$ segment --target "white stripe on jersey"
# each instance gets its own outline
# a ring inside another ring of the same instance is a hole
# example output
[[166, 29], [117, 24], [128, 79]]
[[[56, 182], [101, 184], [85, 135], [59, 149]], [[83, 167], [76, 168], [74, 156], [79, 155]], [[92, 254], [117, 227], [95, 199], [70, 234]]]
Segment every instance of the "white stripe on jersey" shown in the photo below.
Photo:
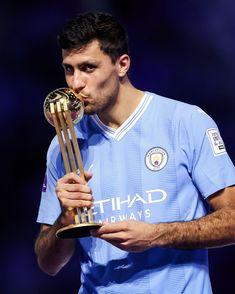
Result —
[[139, 104], [135, 110], [130, 116], [120, 127], [116, 129], [109, 127], [102, 122], [99, 118], [97, 114], [91, 116], [91, 117], [97, 126], [101, 129], [103, 133], [113, 138], [118, 141], [120, 141], [125, 134], [130, 130], [139, 119], [145, 111], [147, 108], [153, 97], [154, 96], [147, 94], [149, 93], [145, 93], [142, 99]]

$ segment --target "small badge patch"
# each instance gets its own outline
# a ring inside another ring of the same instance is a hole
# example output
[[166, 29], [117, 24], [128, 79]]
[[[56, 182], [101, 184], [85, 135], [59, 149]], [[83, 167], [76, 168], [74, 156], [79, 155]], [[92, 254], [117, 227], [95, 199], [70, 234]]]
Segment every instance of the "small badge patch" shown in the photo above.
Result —
[[213, 149], [214, 156], [220, 155], [226, 153], [226, 149], [225, 148], [224, 143], [221, 137], [218, 129], [214, 128], [207, 130], [207, 134], [211, 145], [212, 151]]
[[47, 188], [47, 174], [45, 173], [43, 184], [42, 188], [42, 192], [46, 192]]
[[145, 161], [146, 165], [150, 170], [154, 171], [158, 171], [165, 167], [166, 164], [168, 160], [168, 155], [166, 151], [162, 148], [158, 147], [153, 147], [155, 148], [151, 148], [147, 153], [145, 157]]

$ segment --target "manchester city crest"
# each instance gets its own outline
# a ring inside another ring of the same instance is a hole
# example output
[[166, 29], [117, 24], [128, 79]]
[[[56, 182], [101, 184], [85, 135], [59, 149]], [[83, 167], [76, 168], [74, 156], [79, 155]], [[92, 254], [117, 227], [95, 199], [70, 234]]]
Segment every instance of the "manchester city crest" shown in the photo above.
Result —
[[155, 148], [151, 148], [147, 153], [145, 157], [145, 161], [146, 165], [150, 170], [154, 171], [158, 171], [165, 167], [166, 164], [168, 160], [168, 155], [166, 151], [163, 148], [159, 147], [153, 147]]

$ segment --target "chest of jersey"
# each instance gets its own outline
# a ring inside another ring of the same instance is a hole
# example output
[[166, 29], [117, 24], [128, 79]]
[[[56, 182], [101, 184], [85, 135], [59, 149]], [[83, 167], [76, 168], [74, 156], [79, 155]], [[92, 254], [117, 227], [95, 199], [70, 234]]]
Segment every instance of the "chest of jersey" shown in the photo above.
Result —
[[164, 127], [156, 121], [151, 120], [150, 126], [143, 117], [119, 140], [100, 133], [95, 133], [90, 137], [82, 150], [83, 160], [86, 170], [92, 170], [93, 176], [88, 185], [92, 188], [94, 199], [94, 203], [93, 214], [96, 221], [105, 221], [113, 222], [131, 219], [152, 222], [175, 220], [180, 219], [179, 206], [177, 202], [177, 169], [171, 130], [171, 122], [164, 122]]

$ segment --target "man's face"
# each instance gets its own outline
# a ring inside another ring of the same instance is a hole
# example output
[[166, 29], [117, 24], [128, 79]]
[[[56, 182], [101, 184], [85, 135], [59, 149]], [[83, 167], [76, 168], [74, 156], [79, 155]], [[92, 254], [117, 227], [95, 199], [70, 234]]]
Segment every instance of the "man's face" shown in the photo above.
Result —
[[100, 49], [98, 41], [93, 41], [85, 47], [79, 50], [63, 50], [63, 65], [65, 73], [65, 78], [68, 86], [76, 92], [84, 103], [85, 108], [84, 110], [86, 114], [103, 113], [111, 108], [115, 102], [118, 94], [120, 82], [119, 71], [119, 65], [118, 61], [113, 65], [109, 56], [103, 53]]

